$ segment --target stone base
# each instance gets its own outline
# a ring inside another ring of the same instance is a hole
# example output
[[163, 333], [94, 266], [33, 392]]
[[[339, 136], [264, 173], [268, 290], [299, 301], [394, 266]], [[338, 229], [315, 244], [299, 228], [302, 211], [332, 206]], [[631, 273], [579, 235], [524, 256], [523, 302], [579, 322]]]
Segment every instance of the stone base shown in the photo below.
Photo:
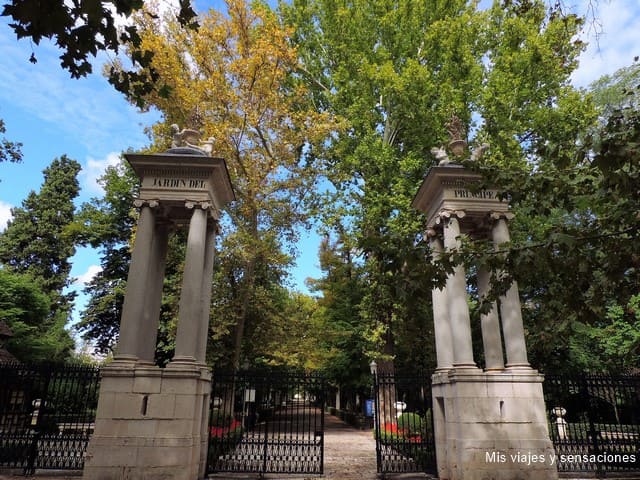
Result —
[[556, 457], [549, 436], [542, 387], [543, 377], [531, 369], [505, 370], [501, 372], [466, 372], [453, 369], [447, 372], [435, 373], [432, 378], [433, 411], [439, 479], [444, 480], [554, 480], [558, 478]]
[[211, 377], [209, 371], [197, 365], [182, 368], [162, 369], [152, 366], [137, 364], [108, 366], [103, 369], [94, 433], [88, 446], [83, 476], [83, 480], [170, 480], [193, 480], [204, 478], [205, 470], [209, 397]]

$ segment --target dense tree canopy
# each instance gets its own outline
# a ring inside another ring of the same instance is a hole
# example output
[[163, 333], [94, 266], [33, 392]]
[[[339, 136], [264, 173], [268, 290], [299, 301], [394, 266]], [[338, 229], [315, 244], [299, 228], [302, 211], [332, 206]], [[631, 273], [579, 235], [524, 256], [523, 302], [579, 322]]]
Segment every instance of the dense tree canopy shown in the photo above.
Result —
[[37, 326], [37, 332], [48, 332], [57, 339], [56, 348], [60, 346], [60, 352], [70, 353], [73, 343], [64, 328], [69, 319], [74, 295], [66, 292], [72, 281], [70, 274], [70, 258], [75, 252], [75, 239], [68, 226], [73, 222], [75, 208], [73, 202], [79, 192], [77, 176], [81, 166], [75, 161], [63, 155], [51, 163], [44, 171], [44, 181], [39, 192], [31, 191], [20, 207], [11, 209], [12, 217], [6, 228], [0, 235], [0, 263], [5, 271], [28, 276], [48, 298], [47, 315], [43, 323]]
[[[200, 30], [183, 29], [175, 20], [144, 14], [135, 20], [141, 43], [129, 42], [129, 53], [153, 51], [148, 67], [135, 70], [144, 84], [154, 86], [142, 95], [130, 84], [129, 99], [160, 109], [164, 120], [154, 127], [154, 150], [168, 147], [170, 124], [192, 127], [213, 138], [214, 154], [226, 158], [238, 199], [225, 219], [215, 268], [209, 361], [236, 368], [248, 361], [322, 369], [338, 384], [358, 386], [371, 358], [383, 368], [432, 367], [434, 362], [430, 292], [458, 260], [466, 262], [471, 290], [478, 266], [498, 267], [507, 274], [494, 284], [493, 296], [498, 296], [513, 277], [520, 283], [531, 362], [537, 367], [566, 370], [637, 367], [638, 223], [638, 162], [637, 65], [602, 80], [589, 92], [573, 89], [569, 79], [584, 45], [578, 37], [582, 19], [539, 0], [496, 2], [483, 10], [474, 2], [296, 0], [280, 6], [279, 18], [266, 5], [229, 0], [227, 15], [213, 10], [200, 18]], [[422, 234], [425, 219], [409, 206], [428, 168], [436, 163], [431, 148], [447, 144], [447, 124], [454, 115], [463, 120], [463, 137], [474, 146], [488, 141], [491, 147], [480, 162], [464, 164], [477, 171], [511, 203], [515, 217], [510, 226], [512, 241], [499, 253], [485, 243], [464, 239], [461, 250], [433, 265]], [[116, 331], [133, 219], [127, 205], [136, 188], [131, 182], [117, 186], [119, 171], [106, 175], [118, 196], [93, 206], [114, 216], [115, 230], [90, 240], [104, 246], [103, 272], [89, 288], [93, 298], [81, 328], [110, 348]], [[310, 206], [327, 234], [319, 255], [324, 277], [311, 283], [316, 299], [286, 291], [286, 277], [297, 229], [309, 222]], [[169, 263], [159, 349], [170, 355], [180, 285], [181, 240], [177, 237]], [[471, 302], [474, 326], [485, 305]], [[96, 221], [101, 214], [86, 210]]]
[[[257, 3], [250, 6], [242, 0], [229, 0], [226, 14], [212, 10], [201, 17], [199, 30], [184, 29], [174, 20], [147, 15], [136, 17], [141, 40], [140, 48], [156, 52], [149, 66], [158, 74], [155, 89], [143, 97], [146, 104], [160, 110], [165, 118], [154, 128], [157, 148], [166, 147], [170, 125], [174, 123], [201, 130], [206, 138], [213, 138], [214, 155], [226, 158], [237, 200], [228, 211], [230, 223], [224, 225], [226, 230], [217, 267], [219, 276], [226, 284], [227, 300], [222, 302], [224, 314], [220, 310], [220, 329], [234, 332], [232, 364], [238, 367], [242, 354], [242, 342], [246, 330], [264, 320], [264, 295], [275, 291], [272, 286], [281, 284], [284, 272], [290, 261], [284, 244], [294, 245], [298, 227], [306, 221], [304, 203], [315, 182], [315, 166], [306, 160], [313, 145], [324, 138], [336, 126], [329, 116], [307, 104], [307, 87], [289, 74], [297, 67], [296, 49], [289, 44], [287, 30], [280, 25], [276, 16], [267, 6]], [[153, 81], [152, 70], [140, 70], [140, 74]], [[132, 43], [129, 48], [134, 51], [138, 46]]]
[[28, 276], [9, 272], [5, 269], [0, 269], [0, 317], [12, 330], [13, 336], [7, 344], [7, 348], [18, 360], [31, 362], [61, 360], [68, 359], [74, 344], [64, 329], [64, 324], [52, 324], [49, 318], [50, 300], [37, 283]]
[[552, 154], [566, 162], [573, 157], [575, 141], [596, 116], [590, 103], [568, 84], [583, 44], [576, 38], [581, 22], [575, 15], [565, 15], [539, 1], [497, 2], [484, 11], [475, 2], [363, 1], [344, 2], [329, 0], [297, 1], [282, 7], [285, 17], [295, 29], [293, 39], [298, 44], [302, 67], [298, 72], [312, 86], [315, 105], [346, 119], [348, 127], [328, 141], [323, 155], [327, 172], [337, 194], [323, 209], [326, 225], [349, 230], [365, 273], [366, 295], [358, 305], [359, 316], [368, 326], [370, 340], [378, 344], [377, 358], [403, 362], [397, 354], [417, 351], [404, 343], [414, 332], [429, 332], [429, 292], [432, 285], [445, 279], [426, 262], [427, 248], [420, 239], [425, 220], [408, 206], [429, 166], [435, 163], [430, 148], [447, 144], [446, 124], [454, 114], [467, 126], [462, 135], [479, 143], [488, 141], [491, 145], [488, 161], [518, 175], [525, 175], [529, 166]]

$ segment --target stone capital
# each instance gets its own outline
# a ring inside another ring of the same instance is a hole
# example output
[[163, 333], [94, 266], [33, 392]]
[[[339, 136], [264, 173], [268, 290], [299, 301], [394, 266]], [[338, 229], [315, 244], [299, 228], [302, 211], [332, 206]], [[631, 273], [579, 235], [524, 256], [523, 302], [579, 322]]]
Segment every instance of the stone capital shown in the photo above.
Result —
[[216, 226], [216, 233], [219, 233], [219, 229], [218, 222], [219, 224], [220, 213], [213, 203], [209, 202], [186, 201], [184, 205], [185, 205], [185, 209], [190, 210], [197, 209], [201, 209], [207, 212], [208, 216], [215, 222]]
[[452, 218], [462, 219], [466, 216], [466, 212], [463, 210], [441, 210], [436, 216], [436, 222], [435, 220], [436, 225], [445, 224]]
[[185, 201], [185, 208], [189, 210], [196, 208], [198, 208], [204, 210], [211, 210], [214, 206], [209, 202]]
[[139, 199], [135, 199], [133, 203], [134, 207], [139, 208], [140, 208], [144, 206], [148, 206], [151, 208], [155, 208], [159, 207], [160, 203], [158, 200]]
[[491, 212], [488, 216], [491, 221], [497, 221], [501, 219], [503, 219], [507, 221], [509, 221], [515, 217], [515, 216], [516, 215], [511, 212], [507, 212], [493, 211], [495, 212]]

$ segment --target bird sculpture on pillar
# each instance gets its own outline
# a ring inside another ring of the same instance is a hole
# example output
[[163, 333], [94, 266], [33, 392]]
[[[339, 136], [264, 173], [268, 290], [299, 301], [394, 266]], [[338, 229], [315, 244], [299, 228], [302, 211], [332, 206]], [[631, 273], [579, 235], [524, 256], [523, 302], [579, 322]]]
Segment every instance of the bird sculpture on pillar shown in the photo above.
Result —
[[176, 124], [172, 124], [170, 128], [172, 133], [172, 148], [182, 148], [186, 147], [195, 149], [203, 152], [209, 156], [213, 150], [214, 137], [210, 137], [204, 142], [200, 142], [201, 134], [199, 131], [191, 129], [182, 129]]
[[452, 162], [449, 158], [447, 153], [443, 147], [433, 147], [432, 149], [431, 147], [431, 152], [434, 156], [436, 160], [437, 162], [438, 160], [438, 166], [443, 166], [448, 164]]

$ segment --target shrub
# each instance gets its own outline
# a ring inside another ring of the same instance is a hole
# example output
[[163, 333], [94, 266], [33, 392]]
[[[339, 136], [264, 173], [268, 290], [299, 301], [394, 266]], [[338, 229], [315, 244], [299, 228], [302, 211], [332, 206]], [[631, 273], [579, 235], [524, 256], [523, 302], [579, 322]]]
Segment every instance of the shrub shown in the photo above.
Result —
[[415, 413], [406, 412], [408, 413], [402, 413], [398, 419], [398, 429], [404, 432], [405, 435], [409, 436], [422, 435], [424, 432], [424, 422], [423, 418], [419, 415]]

